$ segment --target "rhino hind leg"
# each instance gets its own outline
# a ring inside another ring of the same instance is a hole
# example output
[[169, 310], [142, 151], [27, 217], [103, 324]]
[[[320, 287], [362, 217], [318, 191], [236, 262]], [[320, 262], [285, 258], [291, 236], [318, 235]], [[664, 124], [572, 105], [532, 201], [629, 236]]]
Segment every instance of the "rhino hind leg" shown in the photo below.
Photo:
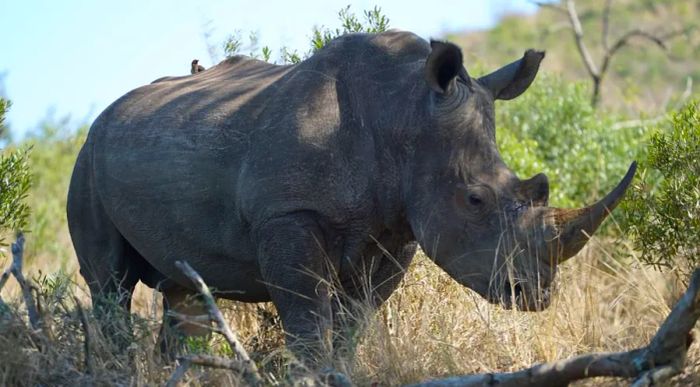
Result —
[[130, 318], [131, 299], [136, 284], [139, 280], [139, 274], [145, 261], [119, 232], [106, 214], [96, 192], [92, 188], [88, 165], [84, 152], [81, 152], [75, 167], [67, 201], [67, 215], [70, 232], [80, 266], [80, 272], [90, 290], [94, 312], [106, 337], [112, 341], [120, 350], [124, 350], [131, 342], [133, 335]]
[[207, 320], [199, 322], [198, 318], [208, 317], [207, 307], [203, 299], [195, 292], [175, 284], [170, 284], [159, 289], [163, 295], [163, 322], [160, 329], [158, 340], [158, 347], [163, 360], [167, 362], [172, 362], [187, 343], [188, 338], [196, 338], [208, 341], [211, 335], [210, 322]]
[[129, 265], [134, 261], [138, 261], [142, 259], [134, 249], [113, 229], [106, 227], [94, 229], [84, 232], [95, 238], [85, 237], [81, 245], [76, 244], [76, 250], [81, 267], [80, 271], [90, 290], [94, 312], [106, 337], [112, 340], [119, 350], [123, 350], [132, 342], [133, 336], [130, 312], [132, 296], [135, 286], [139, 279], [138, 272], [138, 265]]

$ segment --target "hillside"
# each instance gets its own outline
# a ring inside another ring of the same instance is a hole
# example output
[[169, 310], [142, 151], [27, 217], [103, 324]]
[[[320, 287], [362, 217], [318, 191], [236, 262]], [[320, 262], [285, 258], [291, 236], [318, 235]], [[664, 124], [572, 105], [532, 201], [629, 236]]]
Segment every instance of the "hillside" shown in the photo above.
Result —
[[[697, 90], [700, 79], [700, 31], [697, 27], [700, 16], [700, 2], [689, 0], [617, 0], [612, 2], [609, 18], [609, 46], [629, 31], [636, 29], [660, 36], [685, 29], [689, 30], [667, 41], [667, 51], [646, 39], [635, 37], [612, 58], [607, 76], [603, 83], [602, 98], [603, 105], [622, 112], [635, 114], [642, 111], [652, 114], [671, 105], [690, 87], [693, 93]], [[543, 68], [549, 72], [557, 73], [568, 80], [590, 80], [576, 47], [572, 29], [565, 13], [547, 6], [530, 16], [508, 14], [503, 16], [498, 24], [490, 30], [449, 34], [447, 38], [461, 45], [465, 51], [465, 62], [469, 68], [475, 68], [468, 63], [480, 64], [490, 69], [507, 63], [520, 56], [526, 48], [544, 49], [548, 52]], [[604, 2], [599, 0], [576, 0], [576, 6], [584, 34], [584, 41], [599, 67], [604, 50], [602, 45]]]

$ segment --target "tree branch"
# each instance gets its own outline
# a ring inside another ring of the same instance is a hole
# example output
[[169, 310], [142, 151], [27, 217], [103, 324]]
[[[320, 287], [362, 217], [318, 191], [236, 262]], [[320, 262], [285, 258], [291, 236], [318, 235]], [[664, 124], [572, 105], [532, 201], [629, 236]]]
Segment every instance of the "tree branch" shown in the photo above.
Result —
[[166, 382], [165, 387], [177, 387], [178, 383], [184, 376], [191, 364], [187, 359], [180, 359], [180, 363], [172, 374], [168, 381]]
[[[5, 270], [0, 277], [0, 290], [1, 292], [4, 287], [11, 274], [11, 266]], [[0, 294], [0, 312], [1, 312], [7, 309], [7, 306]]]
[[576, 10], [574, 0], [566, 0], [566, 9], [569, 20], [573, 30], [575, 43], [587, 71], [593, 82], [593, 89], [591, 101], [591, 105], [596, 107], [600, 99], [600, 92], [602, 80], [604, 73], [598, 68], [589, 51], [584, 41], [584, 34], [580, 19]]
[[460, 376], [414, 384], [413, 387], [492, 386], [506, 387], [511, 386], [564, 386], [576, 380], [598, 376], [637, 378], [633, 386], [649, 386], [668, 379], [681, 372], [685, 362], [688, 347], [692, 341], [691, 330], [700, 316], [700, 269], [695, 269], [688, 288], [647, 346], [627, 352], [592, 354], [588, 354], [557, 362], [537, 365], [524, 370], [508, 373], [494, 373]]
[[601, 78], [607, 71], [612, 58], [619, 50], [629, 44], [630, 39], [637, 37], [647, 40], [665, 51], [669, 51], [666, 42], [671, 39], [688, 32], [693, 26], [671, 31], [662, 35], [658, 35], [639, 29], [635, 29], [628, 31], [618, 38], [612, 46], [606, 49], [600, 71]]
[[608, 52], [609, 46], [608, 42], [609, 40], [609, 21], [610, 13], [612, 2], [612, 0], [606, 0], [603, 11], [602, 18], [602, 36], [601, 40], [604, 50]]
[[668, 118], [667, 114], [662, 114], [653, 118], [643, 119], [638, 119], [634, 120], [622, 121], [616, 123], [611, 126], [611, 130], [617, 130], [636, 127], [654, 125], [659, 123]]
[[180, 359], [188, 361], [192, 365], [207, 366], [207, 367], [227, 369], [235, 371], [240, 373], [245, 371], [243, 365], [240, 361], [233, 360], [221, 357], [202, 354], [193, 354], [181, 357]]
[[198, 273], [185, 261], [176, 261], [175, 265], [190, 279], [197, 290], [203, 297], [207, 306], [211, 319], [216, 323], [218, 330], [226, 339], [232, 350], [238, 357], [243, 365], [242, 369], [246, 371], [242, 374], [250, 385], [262, 385], [262, 380], [255, 364], [250, 358], [240, 342], [237, 336], [231, 329], [225, 320], [221, 312], [218, 308], [215, 300], [206, 284]]
[[612, 6], [612, 0], [605, 0], [602, 13], [601, 43], [603, 50], [603, 55], [599, 67], [588, 49], [584, 40], [584, 34], [579, 15], [576, 10], [574, 0], [565, 0], [565, 6], [553, 3], [535, 0], [531, 0], [530, 2], [543, 8], [548, 8], [567, 15], [573, 33], [576, 46], [585, 68], [593, 83], [591, 103], [594, 107], [598, 104], [603, 80], [606, 74], [613, 56], [623, 47], [629, 44], [630, 39], [636, 37], [644, 39], [667, 51], [666, 41], [681, 34], [685, 34], [698, 27], [696, 25], [692, 25], [660, 35], [639, 29], [634, 29], [626, 32], [610, 46], [610, 17]]
[[245, 368], [241, 362], [225, 358], [202, 354], [193, 354], [180, 357], [177, 359], [180, 363], [169, 379], [166, 383], [165, 387], [175, 387], [182, 378], [186, 372], [192, 365], [196, 365], [215, 368], [228, 369], [240, 373], [246, 372]]
[[92, 342], [89, 325], [88, 321], [87, 316], [78, 299], [74, 296], [74, 300], [76, 308], [82, 327], [84, 335], [85, 366], [87, 371], [91, 375], [95, 375], [94, 370], [93, 359], [91, 354], [92, 350]]
[[10, 269], [20, 286], [26, 306], [30, 324], [33, 330], [40, 330], [43, 325], [33, 296], [31, 287], [25, 278], [22, 272], [23, 262], [23, 252], [25, 239], [22, 233], [20, 232], [17, 237], [16, 242], [12, 244], [11, 248], [13, 256], [13, 262]]

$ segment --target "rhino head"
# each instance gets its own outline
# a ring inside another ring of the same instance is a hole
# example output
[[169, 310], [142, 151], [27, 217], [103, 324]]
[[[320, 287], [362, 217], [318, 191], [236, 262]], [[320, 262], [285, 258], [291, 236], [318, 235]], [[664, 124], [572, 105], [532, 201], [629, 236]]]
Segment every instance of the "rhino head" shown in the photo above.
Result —
[[494, 118], [494, 101], [512, 99], [524, 92], [534, 79], [545, 53], [530, 50], [519, 60], [479, 79], [471, 78], [463, 66], [461, 50], [453, 44], [432, 41], [432, 50], [425, 63], [426, 107], [420, 121], [424, 127], [420, 128], [410, 174], [410, 183], [406, 188], [408, 219], [414, 234], [428, 256], [458, 282], [474, 290], [490, 302], [525, 310], [542, 310], [550, 304], [549, 292], [559, 264], [577, 253], [623, 196], [635, 173], [635, 162], [617, 187], [600, 201], [588, 207], [577, 209], [561, 209], [548, 206], [549, 186], [547, 177], [542, 173], [525, 180], [519, 179], [503, 162], [496, 146]]

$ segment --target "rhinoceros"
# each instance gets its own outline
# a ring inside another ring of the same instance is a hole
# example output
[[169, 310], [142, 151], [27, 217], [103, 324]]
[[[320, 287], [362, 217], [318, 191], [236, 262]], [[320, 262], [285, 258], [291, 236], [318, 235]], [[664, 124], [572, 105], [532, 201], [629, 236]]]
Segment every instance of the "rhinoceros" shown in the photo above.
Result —
[[131, 91], [109, 106], [94, 122], [76, 161], [68, 194], [68, 224], [81, 269], [97, 308], [99, 300], [112, 297], [127, 311], [138, 280], [163, 292], [165, 308], [195, 313], [202, 307], [182, 302], [196, 291], [174, 262], [186, 260], [221, 297], [246, 302], [274, 302], [290, 345], [313, 341], [339, 327], [339, 311], [349, 301], [361, 301], [376, 308], [395, 291], [419, 245], [433, 261], [459, 283], [471, 289], [490, 302], [525, 310], [540, 310], [549, 306], [549, 291], [559, 263], [577, 253], [624, 194], [635, 172], [634, 162], [618, 186], [596, 204], [575, 210], [548, 207], [549, 185], [544, 173], [522, 181], [501, 159], [495, 140], [494, 101], [516, 98], [533, 82], [545, 52], [527, 50], [522, 58], [480, 78], [472, 78], [463, 66], [462, 50], [450, 42], [427, 41], [410, 32], [394, 31], [376, 34], [349, 34], [336, 39], [307, 59], [295, 65], [277, 65], [242, 56], [232, 57], [202, 73], [179, 77], [167, 77]]

